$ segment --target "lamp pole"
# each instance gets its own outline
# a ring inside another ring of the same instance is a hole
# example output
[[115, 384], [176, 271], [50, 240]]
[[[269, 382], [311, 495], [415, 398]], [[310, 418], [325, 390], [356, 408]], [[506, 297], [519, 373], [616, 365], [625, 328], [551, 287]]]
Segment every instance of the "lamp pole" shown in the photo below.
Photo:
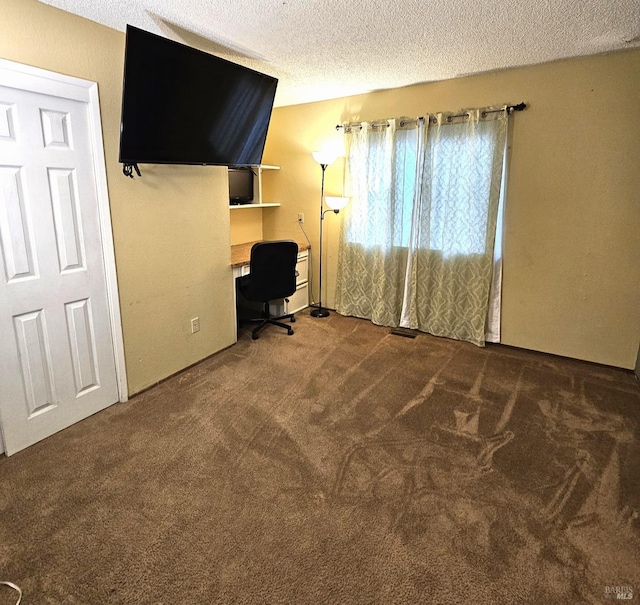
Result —
[[[329, 309], [322, 308], [322, 267], [323, 245], [323, 227], [324, 217], [326, 213], [332, 211], [336, 214], [347, 204], [348, 198], [342, 197], [324, 196], [324, 191], [325, 171], [328, 165], [336, 161], [337, 155], [331, 153], [313, 152], [313, 159], [321, 166], [322, 172], [322, 177], [320, 207], [319, 271], [319, 298], [317, 308], [313, 309], [310, 314], [313, 317], [326, 317], [330, 315]], [[330, 207], [324, 210], [324, 202]]]
[[322, 267], [323, 245], [323, 224], [325, 211], [323, 210], [324, 190], [325, 171], [329, 163], [320, 163], [322, 170], [321, 198], [320, 201], [320, 227], [319, 250], [319, 298], [318, 307], [310, 312], [312, 317], [326, 317], [330, 315], [330, 312], [322, 307]]

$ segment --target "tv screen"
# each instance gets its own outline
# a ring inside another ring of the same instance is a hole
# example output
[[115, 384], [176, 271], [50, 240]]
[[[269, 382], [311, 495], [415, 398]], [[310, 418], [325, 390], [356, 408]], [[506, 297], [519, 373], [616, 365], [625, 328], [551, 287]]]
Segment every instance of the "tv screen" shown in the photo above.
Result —
[[231, 205], [250, 203], [254, 197], [254, 174], [251, 168], [242, 168], [232, 169], [228, 169], [229, 191], [229, 197]]
[[127, 25], [119, 161], [126, 164], [141, 163], [192, 164], [236, 166], [258, 166], [261, 162], [277, 84], [277, 79], [184, 45]]

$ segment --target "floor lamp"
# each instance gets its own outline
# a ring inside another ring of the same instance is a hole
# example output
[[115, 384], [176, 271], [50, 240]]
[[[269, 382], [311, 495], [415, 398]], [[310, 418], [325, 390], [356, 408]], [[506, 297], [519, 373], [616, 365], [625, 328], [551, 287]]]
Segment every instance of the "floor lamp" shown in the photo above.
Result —
[[[328, 165], [334, 162], [337, 156], [329, 152], [313, 152], [313, 158], [322, 167], [322, 177], [320, 207], [320, 214], [319, 267], [319, 299], [317, 308], [311, 311], [310, 315], [317, 318], [330, 316], [330, 311], [322, 307], [322, 267], [323, 245], [323, 227], [324, 215], [328, 212], [332, 211], [337, 214], [347, 203], [348, 198], [327, 196], [325, 199], [324, 192], [324, 185], [325, 171]], [[324, 210], [324, 202], [330, 207]]]

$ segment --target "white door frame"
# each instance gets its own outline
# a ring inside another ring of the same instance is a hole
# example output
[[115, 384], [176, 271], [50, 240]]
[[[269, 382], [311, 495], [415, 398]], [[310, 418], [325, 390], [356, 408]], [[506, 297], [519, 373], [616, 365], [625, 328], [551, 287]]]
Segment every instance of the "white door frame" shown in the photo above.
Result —
[[[112, 230], [100, 114], [98, 90], [97, 83], [6, 60], [0, 58], [0, 85], [45, 94], [51, 94], [87, 102], [87, 93], [89, 98], [88, 106], [89, 132], [93, 152], [92, 156], [101, 233], [101, 245], [104, 257], [104, 267], [112, 337], [119, 402], [127, 401], [128, 395], [123, 339]], [[4, 451], [0, 432], [0, 453]]]

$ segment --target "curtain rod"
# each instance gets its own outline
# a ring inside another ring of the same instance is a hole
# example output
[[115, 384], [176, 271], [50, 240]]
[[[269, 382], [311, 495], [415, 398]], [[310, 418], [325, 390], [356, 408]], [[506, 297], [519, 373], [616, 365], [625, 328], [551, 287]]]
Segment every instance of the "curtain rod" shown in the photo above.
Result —
[[[514, 105], [508, 105], [501, 109], [487, 110], [482, 112], [482, 117], [489, 113], [494, 113], [506, 111], [509, 116], [516, 111], [521, 111], [525, 110], [527, 106], [525, 102]], [[451, 115], [446, 118], [448, 122], [455, 118], [466, 118], [470, 116], [467, 112], [463, 114]], [[387, 127], [390, 125], [385, 120], [380, 122], [372, 122], [372, 126], [382, 126]], [[348, 124], [346, 125], [336, 125], [336, 131], [346, 127], [349, 128], [353, 125]], [[417, 122], [424, 121], [425, 117], [421, 116], [415, 119]], [[436, 117], [431, 117], [430, 119], [432, 123], [436, 122]], [[409, 122], [402, 121], [399, 125], [403, 126]], [[354, 122], [353, 126], [357, 126], [359, 124]]]

